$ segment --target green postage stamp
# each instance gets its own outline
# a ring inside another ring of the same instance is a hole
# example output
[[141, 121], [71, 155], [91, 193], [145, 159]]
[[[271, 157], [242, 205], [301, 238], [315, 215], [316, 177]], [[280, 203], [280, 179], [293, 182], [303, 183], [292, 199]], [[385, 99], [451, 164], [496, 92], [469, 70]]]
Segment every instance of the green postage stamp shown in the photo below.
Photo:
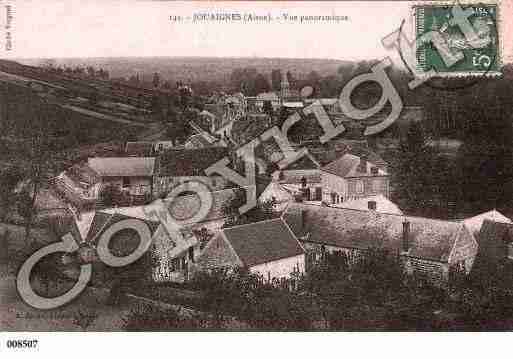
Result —
[[[498, 4], [483, 3], [465, 4], [460, 5], [455, 2], [451, 4], [432, 3], [414, 6], [415, 24], [415, 33], [416, 39], [423, 38], [428, 41], [417, 41], [416, 56], [418, 70], [425, 71], [433, 69], [441, 76], [482, 75], [498, 75], [501, 68], [500, 33], [498, 17]], [[462, 26], [455, 21], [455, 14], [460, 9], [460, 17], [468, 20], [469, 27]], [[438, 40], [438, 45], [433, 40]]]

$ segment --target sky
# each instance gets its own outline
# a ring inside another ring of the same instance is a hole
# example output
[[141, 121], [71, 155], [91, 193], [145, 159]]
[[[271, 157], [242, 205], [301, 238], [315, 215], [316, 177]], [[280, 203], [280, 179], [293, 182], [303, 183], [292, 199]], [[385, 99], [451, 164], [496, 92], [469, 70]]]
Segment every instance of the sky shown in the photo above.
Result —
[[[11, 22], [12, 50], [5, 51], [5, 37], [6, 9], [0, 9], [0, 58], [35, 58], [155, 56], [280, 57], [297, 58], [368, 59], [395, 55], [394, 51], [386, 50], [381, 43], [382, 38], [397, 29], [403, 19], [407, 20], [407, 31], [413, 36], [411, 2], [405, 1], [383, 2], [379, 1], [307, 2], [239, 2], [207, 1], [197, 2], [86, 0], [0, 0], [0, 4], [11, 5]], [[193, 17], [197, 13], [231, 13], [265, 15], [269, 13], [276, 19], [283, 19], [283, 14], [294, 15], [328, 15], [347, 16], [349, 20], [338, 22], [317, 22], [305, 23], [276, 20], [270, 23], [214, 22], [192, 23], [189, 19], [180, 22], [170, 21], [169, 16]], [[513, 16], [513, 5], [505, 0], [509, 9], [503, 12]], [[504, 21], [509, 28], [508, 33], [513, 33], [512, 21]], [[505, 55], [510, 58], [513, 49], [510, 44]]]

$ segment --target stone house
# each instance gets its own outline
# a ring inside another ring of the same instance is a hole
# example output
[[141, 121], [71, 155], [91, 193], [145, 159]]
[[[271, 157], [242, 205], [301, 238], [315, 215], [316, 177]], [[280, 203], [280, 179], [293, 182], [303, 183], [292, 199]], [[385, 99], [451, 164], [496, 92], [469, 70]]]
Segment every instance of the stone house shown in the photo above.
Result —
[[198, 269], [206, 271], [218, 268], [228, 268], [245, 267], [252, 273], [261, 275], [263, 279], [270, 282], [274, 279], [290, 278], [292, 273], [305, 273], [305, 252], [301, 244], [285, 222], [280, 218], [236, 226], [224, 229], [212, 240], [208, 244], [198, 260]]
[[471, 269], [478, 250], [478, 244], [468, 228], [463, 223], [408, 216], [381, 213], [374, 211], [327, 207], [293, 203], [287, 209], [282, 217], [303, 244], [309, 261], [319, 260], [324, 252], [337, 252], [345, 254], [351, 264], [355, 262], [371, 248], [384, 249], [393, 254], [399, 255], [406, 271], [425, 278], [437, 284], [443, 284], [448, 280], [450, 269], [464, 270], [467, 274]]
[[322, 193], [322, 199], [325, 203], [336, 204], [349, 200], [353, 200], [374, 195], [382, 195], [388, 199], [390, 195], [389, 176], [387, 171], [367, 160], [367, 156], [363, 155], [359, 157], [350, 153], [346, 153], [341, 157], [334, 161], [320, 168]]
[[88, 165], [101, 177], [102, 186], [111, 185], [115, 185], [131, 196], [150, 196], [152, 192], [155, 157], [96, 157], [88, 159]]

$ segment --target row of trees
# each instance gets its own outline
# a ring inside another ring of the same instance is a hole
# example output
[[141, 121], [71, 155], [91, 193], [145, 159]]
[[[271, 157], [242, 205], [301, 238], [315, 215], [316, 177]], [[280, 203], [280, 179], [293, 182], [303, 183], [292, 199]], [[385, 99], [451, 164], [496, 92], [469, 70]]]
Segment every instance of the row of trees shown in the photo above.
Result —
[[388, 154], [390, 159], [393, 191], [393, 199], [401, 208], [409, 213], [436, 218], [452, 218], [456, 216], [467, 216], [494, 208], [510, 213], [513, 195], [513, 150], [512, 143], [503, 139], [511, 134], [513, 123], [506, 128], [496, 127], [490, 123], [495, 130], [503, 132], [488, 139], [486, 133], [467, 138], [452, 154], [442, 153], [433, 143], [434, 136], [419, 122], [411, 125], [405, 138], [401, 140], [398, 150]]
[[513, 326], [513, 293], [497, 280], [469, 277], [456, 271], [451, 273], [451, 282], [441, 287], [432, 285], [425, 279], [405, 274], [399, 258], [382, 250], [374, 249], [358, 262], [350, 265], [346, 257], [339, 253], [324, 254], [322, 260], [315, 264], [307, 274], [294, 276], [295, 286], [282, 286], [280, 281], [268, 284], [259, 276], [240, 269], [233, 271], [222, 269], [207, 273], [198, 273], [191, 285], [203, 293], [197, 317], [184, 317], [172, 309], [167, 310], [147, 308], [131, 312], [127, 319], [125, 328], [129, 330], [142, 330], [225, 329], [232, 329], [234, 320], [244, 323], [253, 330], [377, 330], [511, 330]]
[[68, 66], [58, 66], [55, 62], [50, 60], [43, 64], [42, 68], [49, 73], [65, 75], [84, 78], [94, 79], [109, 80], [109, 72], [100, 67], [101, 68], [96, 68], [92, 66], [86, 66], [88, 67], [80, 66], [74, 66], [76, 67]]

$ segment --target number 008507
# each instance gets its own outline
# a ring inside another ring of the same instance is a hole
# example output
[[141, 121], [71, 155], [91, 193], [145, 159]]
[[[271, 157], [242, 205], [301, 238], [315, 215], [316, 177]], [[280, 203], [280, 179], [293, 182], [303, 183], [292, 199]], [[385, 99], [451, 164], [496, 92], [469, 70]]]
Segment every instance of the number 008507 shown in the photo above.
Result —
[[7, 340], [7, 348], [14, 349], [33, 349], [37, 348], [38, 342], [37, 338], [33, 340]]

